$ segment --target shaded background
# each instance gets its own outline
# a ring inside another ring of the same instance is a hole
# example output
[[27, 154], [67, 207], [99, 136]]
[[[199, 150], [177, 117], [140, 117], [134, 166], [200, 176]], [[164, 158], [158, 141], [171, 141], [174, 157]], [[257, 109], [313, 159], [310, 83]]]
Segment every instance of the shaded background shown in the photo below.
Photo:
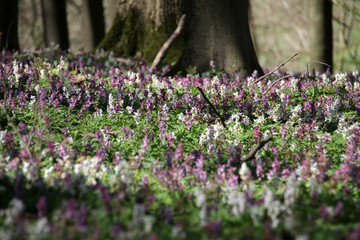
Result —
[[[299, 52], [302, 54], [297, 59], [286, 64], [285, 69], [292, 71], [306, 71], [306, 65], [309, 60], [307, 51], [309, 43], [309, 2], [312, 0], [250, 0], [251, 6], [251, 17], [250, 22], [253, 38], [259, 61], [261, 66], [272, 68], [279, 64], [295, 52]], [[334, 71], [353, 71], [359, 69], [360, 65], [360, 0], [333, 0], [333, 11]], [[19, 0], [19, 37], [20, 49], [32, 51], [46, 46], [43, 39], [43, 28], [41, 18], [42, 14], [40, 4], [40, 0]], [[81, 38], [82, 34], [81, 5], [81, 0], [67, 0], [67, 17], [69, 34], [70, 48], [73, 52], [80, 51], [82, 42]], [[123, 0], [103, 0], [106, 31], [109, 30], [117, 13], [117, 6], [126, 1]]]

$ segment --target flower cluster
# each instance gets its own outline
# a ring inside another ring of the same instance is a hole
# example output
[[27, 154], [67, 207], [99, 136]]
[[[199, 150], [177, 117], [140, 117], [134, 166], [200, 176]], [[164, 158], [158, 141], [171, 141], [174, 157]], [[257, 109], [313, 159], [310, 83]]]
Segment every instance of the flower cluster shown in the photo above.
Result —
[[[201, 77], [196, 75], [166, 77], [150, 73], [148, 66], [135, 66], [131, 69], [117, 63], [103, 52], [92, 55], [74, 55], [55, 50], [41, 52], [37, 58], [24, 55], [15, 56], [2, 52], [0, 67], [0, 239], [46, 238], [143, 239], [193, 238], [230, 239], [235, 237], [254, 239], [282, 238], [288, 236], [295, 238], [331, 237], [355, 239], [360, 236], [359, 226], [360, 148], [360, 74], [356, 72], [314, 76], [296, 75], [272, 85], [282, 75], [274, 74], [256, 83], [258, 77], [256, 73], [248, 77], [212, 72]], [[245, 157], [265, 138], [271, 135], [273, 139], [257, 150], [253, 157], [244, 162]], [[207, 99], [199, 92], [200, 87]]]

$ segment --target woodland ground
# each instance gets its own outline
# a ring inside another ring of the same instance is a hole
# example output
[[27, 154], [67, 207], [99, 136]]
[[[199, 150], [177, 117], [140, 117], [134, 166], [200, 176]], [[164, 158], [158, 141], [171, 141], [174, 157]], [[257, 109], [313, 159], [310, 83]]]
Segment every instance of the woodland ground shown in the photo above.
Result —
[[[0, 69], [0, 217], [0, 239], [275, 239], [360, 239], [359, 213], [360, 141], [360, 76], [358, 72], [330, 74], [298, 73], [289, 74], [279, 71], [260, 80], [256, 73], [249, 77], [212, 71], [202, 76], [194, 75], [167, 77], [149, 73], [149, 67], [133, 65], [131, 69], [116, 62], [112, 56], [100, 51], [94, 55], [82, 54], [76, 55], [64, 53], [56, 49], [44, 49], [38, 56], [2, 54]], [[264, 144], [247, 160], [248, 155], [260, 141]]]

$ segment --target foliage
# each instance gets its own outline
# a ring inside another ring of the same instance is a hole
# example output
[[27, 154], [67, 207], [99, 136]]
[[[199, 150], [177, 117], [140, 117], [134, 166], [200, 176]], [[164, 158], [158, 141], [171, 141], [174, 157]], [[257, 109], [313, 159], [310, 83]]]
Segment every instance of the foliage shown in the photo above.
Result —
[[[139, 66], [131, 70], [117, 64], [110, 56], [64, 54], [57, 50], [46, 50], [36, 58], [25, 55], [12, 56], [4, 52], [0, 69], [1, 88], [0, 135], [0, 239], [107, 239], [111, 238], [126, 239], [251, 239], [298, 238], [320, 239], [325, 238], [356, 239], [360, 236], [359, 209], [360, 147], [359, 143], [360, 101], [360, 76], [357, 72], [312, 76], [297, 74], [272, 85], [283, 73], [274, 74], [257, 83], [257, 74], [244, 78], [239, 75], [212, 72], [202, 77], [195, 75], [165, 77], [149, 73], [148, 66]], [[233, 164], [251, 150], [257, 142], [270, 134], [274, 138], [248, 162]], [[226, 129], [199, 93], [198, 86], [225, 119]]]

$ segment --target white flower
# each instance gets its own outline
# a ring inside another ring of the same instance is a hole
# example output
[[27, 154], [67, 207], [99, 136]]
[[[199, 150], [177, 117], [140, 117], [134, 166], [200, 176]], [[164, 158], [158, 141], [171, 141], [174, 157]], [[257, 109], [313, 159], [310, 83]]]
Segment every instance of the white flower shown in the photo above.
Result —
[[15, 219], [22, 213], [25, 207], [22, 201], [16, 198], [15, 198], [11, 200], [8, 207], [5, 211], [6, 219], [5, 223], [8, 225], [9, 224], [13, 224]]
[[252, 219], [254, 223], [255, 224], [259, 223], [264, 214], [264, 209], [258, 206], [259, 205], [255, 205], [250, 208], [250, 214]]
[[45, 169], [44, 172], [44, 178], [46, 179], [50, 177], [54, 170], [55, 169], [54, 166], [52, 166], [50, 167]]
[[253, 121], [258, 125], [262, 125], [266, 120], [264, 116], [265, 115], [261, 115], [256, 119]]
[[272, 202], [274, 201], [275, 197], [275, 196], [272, 190], [268, 187], [267, 186], [265, 191], [264, 198], [264, 205], [267, 209], [268, 208], [270, 207]]
[[300, 185], [300, 181], [297, 180], [295, 174], [293, 174], [287, 178], [287, 188], [285, 192], [284, 193], [284, 204], [288, 207], [289, 207], [294, 204], [297, 197], [299, 193], [298, 186]]
[[112, 114], [113, 113], [115, 112], [113, 112], [114, 106], [114, 98], [111, 92], [109, 95], [109, 97], [107, 110], [110, 118]]
[[243, 162], [239, 171], [240, 178], [244, 181], [248, 181], [249, 180], [249, 176], [250, 170], [247, 166], [248, 165], [244, 162]]
[[42, 217], [36, 221], [36, 225], [34, 226], [31, 225], [27, 226], [27, 230], [28, 234], [32, 237], [29, 239], [38, 239], [42, 237], [40, 236], [47, 234], [50, 230], [49, 222], [48, 221], [46, 217]]
[[228, 203], [231, 205], [232, 205], [232, 212], [234, 215], [238, 215], [243, 213], [245, 212], [246, 206], [247, 200], [246, 202], [245, 194], [242, 192], [231, 192], [228, 197], [229, 197]]
[[184, 114], [182, 112], [178, 114], [178, 118], [181, 122], [183, 120], [184, 116]]
[[199, 144], [202, 145], [208, 140], [208, 136], [206, 134], [202, 133], [199, 138]]
[[337, 87], [343, 86], [345, 84], [347, 75], [346, 73], [336, 73], [335, 76], [334, 86]]
[[206, 204], [206, 196], [204, 192], [201, 188], [196, 188], [194, 192], [196, 199], [196, 206], [199, 207], [200, 207]]
[[139, 110], [135, 112], [134, 113], [133, 115], [136, 125], [138, 125], [140, 120], [141, 116], [140, 110]]
[[223, 130], [223, 126], [219, 123], [216, 123], [216, 125], [215, 123], [213, 127], [214, 131], [214, 139], [217, 139], [220, 134], [221, 130]]
[[214, 60], [211, 60], [210, 62], [210, 66], [213, 72], [214, 71], [215, 73], [216, 69]]
[[134, 109], [130, 106], [127, 106], [126, 109], [130, 115], [132, 114], [133, 110]]
[[225, 96], [226, 91], [226, 87], [223, 83], [220, 87], [220, 94], [221, 96]]

